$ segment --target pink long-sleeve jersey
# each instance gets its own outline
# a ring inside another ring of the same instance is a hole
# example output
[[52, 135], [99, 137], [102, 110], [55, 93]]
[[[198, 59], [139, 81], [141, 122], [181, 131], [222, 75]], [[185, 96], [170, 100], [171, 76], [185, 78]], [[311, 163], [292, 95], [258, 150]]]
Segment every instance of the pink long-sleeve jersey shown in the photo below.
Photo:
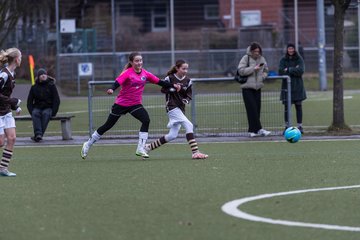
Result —
[[121, 89], [116, 99], [115, 98], [115, 103], [122, 106], [131, 106], [139, 104], [142, 104], [142, 96], [146, 82], [157, 84], [160, 80], [159, 78], [144, 69], [140, 73], [136, 73], [133, 68], [128, 68], [115, 79], [121, 85]]

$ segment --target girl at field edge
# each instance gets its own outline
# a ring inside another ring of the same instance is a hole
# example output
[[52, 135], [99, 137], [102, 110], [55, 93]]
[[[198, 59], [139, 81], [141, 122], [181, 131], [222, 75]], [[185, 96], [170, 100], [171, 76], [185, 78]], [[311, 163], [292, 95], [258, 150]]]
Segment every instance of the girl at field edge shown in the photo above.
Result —
[[198, 148], [198, 145], [195, 139], [193, 131], [193, 125], [188, 119], [185, 115], [185, 105], [189, 103], [192, 97], [192, 83], [191, 79], [187, 75], [189, 65], [185, 61], [180, 59], [176, 61], [175, 65], [168, 71], [165, 81], [174, 84], [178, 84], [181, 86], [181, 90], [177, 92], [164, 88], [161, 89], [162, 92], [166, 94], [166, 110], [169, 118], [169, 122], [167, 126], [170, 129], [168, 134], [156, 140], [150, 144], [146, 144], [145, 149], [148, 152], [157, 148], [164, 144], [174, 140], [177, 136], [182, 125], [185, 129], [186, 133], [186, 138], [190, 146], [192, 153], [192, 159], [205, 159], [209, 156], [200, 152]]
[[16, 131], [15, 120], [12, 114], [12, 110], [16, 110], [16, 114], [19, 115], [22, 109], [19, 106], [22, 100], [15, 98], [11, 98], [11, 95], [15, 86], [15, 69], [20, 66], [22, 56], [20, 50], [16, 48], [10, 48], [5, 51], [2, 50], [0, 53], [0, 63], [3, 67], [0, 72], [0, 147], [4, 146], [5, 140], [6, 137], [6, 145], [3, 151], [2, 156], [0, 163], [0, 176], [10, 177], [14, 177], [17, 175], [14, 173], [9, 171], [8, 169], [13, 152], [14, 147], [16, 138]]
[[89, 140], [83, 144], [81, 152], [81, 157], [85, 159], [91, 146], [97, 141], [98, 141], [105, 132], [112, 128], [121, 116], [129, 113], [142, 123], [139, 134], [139, 139], [137, 149], [135, 154], [144, 158], [149, 158], [149, 156], [144, 149], [145, 144], [148, 137], [148, 132], [150, 121], [148, 113], [142, 104], [142, 96], [145, 84], [148, 82], [159, 85], [164, 88], [172, 88], [179, 92], [181, 87], [177, 84], [172, 84], [168, 82], [160, 80], [160, 79], [151, 73], [143, 69], [143, 62], [142, 55], [137, 52], [132, 52], [128, 58], [128, 62], [125, 66], [122, 72], [116, 79], [113, 85], [107, 92], [110, 95], [121, 85], [121, 90], [116, 98], [106, 122], [94, 132]]

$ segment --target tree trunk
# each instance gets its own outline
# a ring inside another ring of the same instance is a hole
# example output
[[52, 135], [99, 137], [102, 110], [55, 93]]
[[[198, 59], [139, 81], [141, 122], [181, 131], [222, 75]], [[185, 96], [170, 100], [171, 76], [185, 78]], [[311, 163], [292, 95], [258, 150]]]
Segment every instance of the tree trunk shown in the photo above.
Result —
[[334, 22], [334, 55], [333, 78], [333, 120], [332, 124], [329, 129], [339, 131], [347, 129], [348, 131], [349, 127], [345, 124], [344, 113], [343, 90], [343, 62], [344, 46], [343, 48], [344, 40], [344, 23], [345, 13], [350, 4], [351, 0], [332, 0], [335, 9]]

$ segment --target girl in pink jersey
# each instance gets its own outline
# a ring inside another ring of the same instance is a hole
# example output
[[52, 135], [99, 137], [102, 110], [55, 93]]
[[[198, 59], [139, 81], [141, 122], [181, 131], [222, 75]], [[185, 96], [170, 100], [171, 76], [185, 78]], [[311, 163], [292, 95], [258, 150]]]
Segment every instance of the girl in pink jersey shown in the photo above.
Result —
[[143, 62], [141, 54], [137, 52], [134, 52], [129, 55], [128, 62], [125, 66], [123, 71], [116, 79], [112, 87], [106, 91], [108, 94], [112, 94], [121, 85], [121, 89], [117, 97], [106, 122], [94, 132], [89, 140], [83, 144], [81, 152], [81, 157], [85, 159], [91, 146], [107, 131], [112, 128], [121, 116], [129, 113], [142, 123], [139, 134], [139, 140], [136, 152], [136, 155], [145, 158], [150, 157], [144, 149], [145, 144], [148, 137], [148, 132], [150, 120], [148, 113], [142, 104], [142, 96], [146, 82], [157, 84], [164, 88], [173, 88], [179, 91], [181, 86], [177, 84], [172, 84], [168, 82], [160, 80], [159, 78], [142, 68], [143, 66]]

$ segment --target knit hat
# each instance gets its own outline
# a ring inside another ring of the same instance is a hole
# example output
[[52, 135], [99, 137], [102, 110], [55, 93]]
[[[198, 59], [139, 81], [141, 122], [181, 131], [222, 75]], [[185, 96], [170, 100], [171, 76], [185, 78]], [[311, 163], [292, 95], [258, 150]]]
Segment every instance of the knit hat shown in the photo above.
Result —
[[286, 48], [287, 50], [290, 46], [291, 47], [295, 49], [296, 48], [294, 44], [292, 43], [288, 43]]
[[44, 74], [48, 75], [47, 74], [47, 71], [45, 69], [41, 68], [40, 68], [37, 73], [37, 77], [39, 77]]

